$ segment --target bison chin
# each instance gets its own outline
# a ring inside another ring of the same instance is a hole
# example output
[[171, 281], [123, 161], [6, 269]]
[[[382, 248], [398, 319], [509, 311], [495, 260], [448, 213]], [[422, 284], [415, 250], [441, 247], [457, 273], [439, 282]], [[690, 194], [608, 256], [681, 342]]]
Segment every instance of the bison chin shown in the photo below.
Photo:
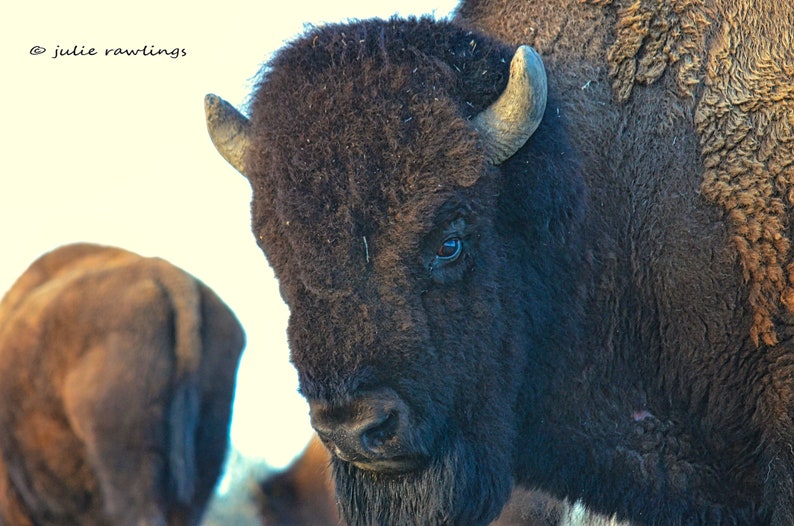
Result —
[[509, 458], [506, 452], [500, 457], [498, 452], [486, 450], [485, 444], [478, 446], [476, 441], [448, 440], [443, 455], [432, 460], [424, 470], [400, 475], [392, 475], [360, 469], [335, 457], [332, 461], [338, 504], [345, 521], [352, 526], [399, 525], [458, 525], [472, 526], [488, 524], [498, 516], [512, 489]]

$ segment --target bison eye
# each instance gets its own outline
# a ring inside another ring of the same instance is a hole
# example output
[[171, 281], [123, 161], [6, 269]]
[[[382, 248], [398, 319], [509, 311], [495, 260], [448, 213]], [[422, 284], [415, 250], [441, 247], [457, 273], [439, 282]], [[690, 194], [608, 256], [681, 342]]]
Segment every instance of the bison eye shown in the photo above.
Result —
[[439, 248], [436, 254], [436, 257], [439, 262], [449, 263], [457, 259], [460, 255], [462, 251], [462, 242], [460, 238], [452, 237], [445, 240]]

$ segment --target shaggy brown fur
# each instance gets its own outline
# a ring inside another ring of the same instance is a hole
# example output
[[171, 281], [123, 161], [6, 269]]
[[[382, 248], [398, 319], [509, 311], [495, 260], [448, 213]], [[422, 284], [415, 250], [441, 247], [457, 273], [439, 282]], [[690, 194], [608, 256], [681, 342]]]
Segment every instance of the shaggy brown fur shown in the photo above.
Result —
[[615, 40], [607, 54], [617, 100], [626, 101], [635, 83], [650, 83], [658, 79], [668, 66], [673, 66], [681, 95], [698, 99], [693, 122], [700, 138], [701, 153], [705, 167], [702, 188], [704, 195], [722, 207], [732, 228], [732, 243], [738, 251], [744, 274], [752, 289], [749, 300], [755, 312], [751, 335], [753, 341], [774, 345], [779, 340], [773, 323], [782, 307], [794, 313], [794, 256], [791, 252], [790, 219], [794, 202], [794, 50], [794, 8], [791, 2], [759, 2], [757, 10], [741, 2], [679, 0], [675, 1], [614, 2], [617, 8]]
[[721, 6], [723, 16], [714, 20], [715, 32], [710, 43], [702, 93], [696, 110], [695, 119], [706, 170], [702, 186], [704, 194], [724, 209], [732, 229], [732, 242], [739, 252], [745, 278], [751, 285], [750, 301], [756, 311], [752, 337], [772, 346], [779, 341], [773, 322], [780, 317], [781, 304], [789, 313], [794, 312], [794, 255], [791, 250], [792, 216], [794, 209], [794, 54], [794, 5], [790, 2], [767, 2], [762, 9], [752, 10], [733, 2]]
[[[676, 135], [696, 133], [700, 147], [698, 160], [703, 166], [701, 189], [704, 195], [722, 209], [731, 228], [731, 242], [737, 252], [746, 279], [752, 290], [748, 300], [754, 311], [754, 321], [749, 333], [754, 342], [773, 345], [779, 341], [774, 320], [794, 314], [794, 256], [792, 252], [790, 215], [794, 212], [794, 88], [794, 5], [790, 2], [738, 2], [731, 0], [565, 0], [553, 2], [475, 0], [463, 3], [458, 15], [473, 25], [517, 44], [526, 43], [537, 46], [553, 69], [558, 55], [564, 55], [560, 63], [569, 66], [583, 60], [597, 70], [607, 68], [616, 101], [627, 102], [635, 86], [653, 84], [669, 71], [665, 89], [671, 89], [681, 98], [662, 112], [686, 113], [687, 127], [668, 130]], [[579, 76], [583, 86], [606, 80], [602, 77]]]
[[236, 368], [244, 342], [243, 331], [233, 314], [209, 288], [161, 259], [147, 258], [116, 248], [80, 244], [63, 247], [42, 256], [19, 278], [0, 303], [0, 449], [0, 523], [16, 526], [80, 524], [85, 525], [197, 525], [221, 469], [226, 449]]
[[[707, 346], [715, 352], [704, 352], [700, 345], [676, 351], [676, 345], [663, 336], [662, 343], [672, 351], [660, 364], [663, 370], [680, 357], [683, 365], [707, 375], [701, 360], [713, 360], [723, 372], [733, 369], [722, 341], [742, 342], [744, 330], [758, 350], [739, 353], [749, 362], [758, 363], [763, 373], [737, 374], [735, 389], [765, 393], [748, 414], [767, 429], [768, 469], [765, 477], [767, 505], [773, 512], [772, 524], [792, 524], [792, 455], [775, 451], [788, 448], [794, 438], [791, 428], [792, 393], [789, 360], [794, 291], [791, 243], [794, 182], [794, 7], [793, 3], [720, 0], [560, 0], [553, 2], [500, 0], [464, 1], [459, 12], [460, 21], [516, 42], [529, 42], [539, 47], [548, 67], [558, 73], [553, 81], [571, 102], [568, 117], [577, 131], [572, 138], [594, 165], [614, 174], [619, 186], [591, 183], [591, 188], [605, 203], [613, 199], [614, 193], [629, 192], [635, 222], [622, 230], [644, 256], [631, 265], [638, 283], [652, 284], [653, 277], [639, 260], [658, 261], [670, 254], [669, 264], [657, 266], [657, 280], [669, 283], [663, 288], [645, 289], [648, 296], [665, 295], [685, 284], [689, 295], [733, 272], [737, 258], [741, 268], [741, 296], [727, 300], [735, 319], [749, 304], [751, 324], [744, 321], [713, 331], [717, 303], [705, 308], [684, 300], [657, 309], [675, 308], [702, 321], [709, 335]], [[712, 232], [713, 241], [690, 242], [659, 235], [660, 224], [644, 224], [645, 208], [660, 205], [679, 209], [678, 217], [690, 216], [694, 220], [667, 219], [670, 230], [680, 233]], [[721, 245], [732, 246], [734, 256], [727, 258], [710, 249], [710, 257], [697, 259], [714, 270], [699, 277], [682, 275], [688, 252]], [[711, 395], [693, 395], [691, 386], [665, 380], [668, 388], [679, 389], [717, 412], [731, 413]], [[593, 148], [596, 133], [607, 148]], [[724, 235], [718, 234], [717, 220], [727, 225]], [[720, 432], [720, 427], [708, 424], [705, 433]], [[541, 28], [529, 36], [521, 27]], [[603, 90], [608, 83], [613, 87], [611, 95]], [[764, 363], [775, 364], [770, 374]], [[664, 187], [652, 178], [665, 179]]]

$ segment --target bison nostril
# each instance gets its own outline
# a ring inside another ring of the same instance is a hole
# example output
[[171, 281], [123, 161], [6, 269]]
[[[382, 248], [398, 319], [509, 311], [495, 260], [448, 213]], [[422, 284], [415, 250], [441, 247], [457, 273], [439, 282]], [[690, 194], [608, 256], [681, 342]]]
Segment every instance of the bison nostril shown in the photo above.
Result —
[[407, 414], [405, 403], [394, 394], [388, 391], [383, 393], [363, 395], [346, 404], [332, 405], [320, 400], [310, 401], [310, 415], [313, 426], [329, 450], [341, 459], [351, 461], [371, 461], [394, 457], [405, 448], [401, 436], [407, 425]]
[[367, 451], [371, 453], [379, 449], [396, 435], [399, 424], [399, 418], [397, 413], [391, 412], [384, 415], [377, 421], [368, 423], [365, 428], [360, 431], [360, 438], [362, 447]]

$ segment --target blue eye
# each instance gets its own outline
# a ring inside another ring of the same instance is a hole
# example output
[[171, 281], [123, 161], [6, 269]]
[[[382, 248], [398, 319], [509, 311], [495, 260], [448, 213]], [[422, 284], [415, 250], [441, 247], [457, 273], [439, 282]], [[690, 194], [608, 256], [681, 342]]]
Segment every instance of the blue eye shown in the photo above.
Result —
[[460, 255], [462, 251], [462, 242], [459, 238], [453, 237], [444, 241], [437, 251], [436, 256], [439, 261], [448, 262], [456, 260]]

